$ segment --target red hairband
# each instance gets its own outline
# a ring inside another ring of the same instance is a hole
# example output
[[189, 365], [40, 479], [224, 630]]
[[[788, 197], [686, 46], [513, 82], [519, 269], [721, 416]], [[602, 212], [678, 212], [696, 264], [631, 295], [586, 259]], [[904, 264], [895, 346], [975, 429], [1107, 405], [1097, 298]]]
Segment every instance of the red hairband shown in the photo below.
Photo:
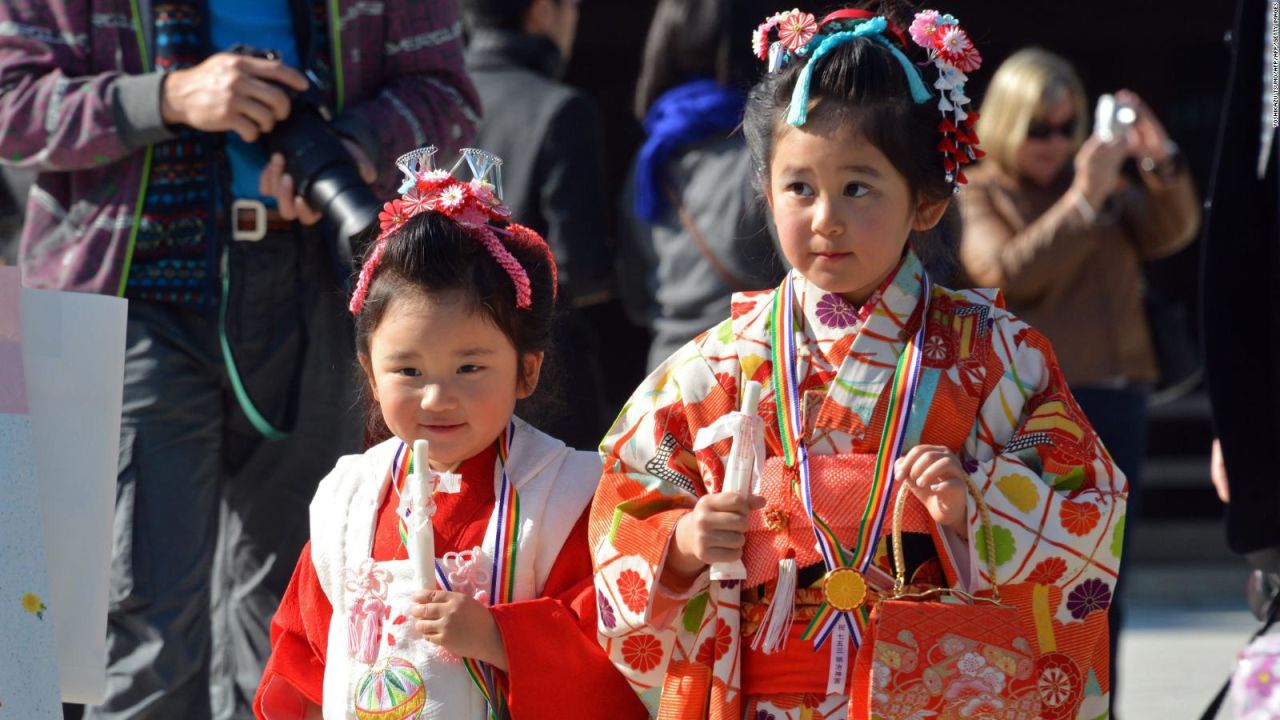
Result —
[[513, 223], [508, 223], [511, 213], [501, 202], [500, 158], [480, 149], [464, 148], [454, 171], [465, 161], [472, 173], [472, 181], [463, 183], [450, 172], [434, 168], [435, 146], [428, 146], [401, 156], [396, 163], [406, 178], [400, 188], [401, 197], [387, 202], [379, 215], [380, 233], [363, 264], [349, 306], [352, 315], [360, 312], [388, 241], [409, 219], [424, 212], [433, 211], [448, 217], [479, 242], [511, 279], [515, 289], [517, 308], [526, 309], [532, 305], [532, 288], [528, 274], [499, 236], [504, 236], [509, 244], [524, 248], [534, 248], [544, 252], [551, 270], [553, 298], [558, 286], [558, 272], [552, 252], [543, 238], [535, 230]]

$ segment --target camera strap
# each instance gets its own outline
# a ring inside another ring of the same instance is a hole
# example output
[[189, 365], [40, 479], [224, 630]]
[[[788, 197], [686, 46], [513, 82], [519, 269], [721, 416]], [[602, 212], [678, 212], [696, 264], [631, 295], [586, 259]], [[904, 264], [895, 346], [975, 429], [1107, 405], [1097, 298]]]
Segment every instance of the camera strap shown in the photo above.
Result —
[[268, 440], [281, 440], [288, 437], [293, 428], [281, 429], [272, 424], [260, 411], [250, 396], [244, 383], [230, 343], [227, 331], [230, 294], [230, 247], [224, 246], [221, 251], [220, 270], [220, 295], [218, 319], [218, 328], [219, 342], [229, 381], [238, 404], [250, 423], [258, 433]]

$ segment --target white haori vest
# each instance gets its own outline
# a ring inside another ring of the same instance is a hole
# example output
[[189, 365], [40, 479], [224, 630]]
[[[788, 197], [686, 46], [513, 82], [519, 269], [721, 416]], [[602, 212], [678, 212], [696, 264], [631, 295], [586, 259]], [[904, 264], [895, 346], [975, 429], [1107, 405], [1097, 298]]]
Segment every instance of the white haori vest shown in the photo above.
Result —
[[[401, 440], [393, 438], [357, 455], [343, 457], [320, 485], [310, 508], [312, 562], [333, 610], [329, 633], [323, 692], [325, 720], [455, 720], [486, 720], [487, 706], [461, 661], [419, 635], [407, 613], [417, 586], [410, 560], [371, 562], [371, 550], [378, 509], [391, 484], [390, 471]], [[568, 535], [591, 500], [601, 474], [601, 460], [596, 453], [575, 451], [517, 418], [507, 461], [508, 476], [520, 498], [520, 537], [515, 571], [514, 600], [537, 599]], [[497, 513], [496, 502], [479, 553], [480, 566], [491, 572]], [[496, 463], [493, 478], [496, 495], [500, 490], [501, 476]], [[355, 647], [364, 647], [362, 658]]]

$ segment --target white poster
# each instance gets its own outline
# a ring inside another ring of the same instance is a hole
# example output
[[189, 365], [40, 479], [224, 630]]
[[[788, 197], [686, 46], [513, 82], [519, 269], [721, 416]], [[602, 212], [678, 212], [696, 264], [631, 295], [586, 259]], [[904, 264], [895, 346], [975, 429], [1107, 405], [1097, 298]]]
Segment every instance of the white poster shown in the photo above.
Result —
[[48, 604], [55, 616], [56, 646], [62, 700], [95, 705], [106, 697], [106, 623], [121, 410], [127, 301], [119, 298], [88, 294], [26, 289], [22, 291], [22, 345], [43, 517], [43, 524], [50, 585]]
[[37, 477], [28, 396], [23, 370], [23, 336], [20, 275], [17, 268], [0, 267], [0, 464], [0, 720], [57, 720], [62, 717], [59, 701], [59, 683], [55, 654], [55, 631], [43, 538], [41, 503]]

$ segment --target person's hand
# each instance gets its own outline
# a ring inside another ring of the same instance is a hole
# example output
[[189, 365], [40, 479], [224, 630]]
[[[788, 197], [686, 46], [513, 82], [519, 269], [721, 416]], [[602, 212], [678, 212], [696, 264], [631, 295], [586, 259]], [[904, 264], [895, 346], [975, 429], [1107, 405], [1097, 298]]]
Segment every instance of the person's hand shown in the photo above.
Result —
[[1230, 502], [1230, 496], [1227, 472], [1219, 438], [1215, 438], [1212, 443], [1210, 467], [1210, 475], [1212, 483], [1220, 500], [1225, 504]]
[[[305, 225], [311, 225], [319, 221], [323, 215], [309, 206], [303, 197], [298, 195], [295, 181], [285, 170], [285, 159], [280, 153], [274, 153], [264, 167], [259, 180], [259, 191], [261, 195], [275, 198], [281, 217], [287, 220], [296, 220]], [[377, 176], [365, 152], [354, 142], [343, 138], [344, 146], [358, 168], [362, 179], [371, 184]]]
[[934, 521], [957, 532], [962, 537], [967, 537], [968, 532], [966, 505], [967, 492], [964, 478], [967, 474], [957, 456], [946, 447], [934, 445], [919, 445], [910, 450], [895, 462], [895, 475], [910, 488], [924, 505]]
[[1095, 135], [1090, 135], [1084, 142], [1074, 158], [1075, 176], [1072, 188], [1081, 193], [1095, 211], [1100, 210], [1106, 199], [1115, 191], [1119, 182], [1121, 165], [1130, 153], [1127, 140], [1119, 139], [1110, 143], [1104, 142]]
[[702, 496], [691, 511], [680, 518], [677, 523], [664, 568], [664, 574], [671, 574], [679, 581], [687, 581], [697, 576], [705, 566], [718, 562], [731, 562], [741, 558], [748, 526], [748, 514], [753, 510], [763, 507], [765, 502], [763, 497], [753, 495], [746, 498], [737, 493], [719, 492]]
[[1115, 93], [1117, 101], [1133, 107], [1136, 113], [1136, 120], [1127, 137], [1130, 152], [1133, 156], [1141, 158], [1151, 158], [1158, 166], [1169, 159], [1169, 136], [1164, 127], [1146, 103], [1134, 92], [1127, 90], [1121, 90]]
[[300, 72], [277, 61], [223, 52], [211, 56], [195, 67], [175, 71], [166, 75], [162, 83], [161, 106], [163, 121], [168, 124], [183, 124], [205, 132], [235, 132], [248, 143], [252, 143], [289, 115], [291, 106], [289, 97], [280, 85], [299, 91], [305, 91], [309, 82]]
[[466, 594], [441, 590], [424, 590], [414, 594], [409, 614], [416, 619], [415, 628], [429, 641], [460, 657], [475, 658], [504, 671], [508, 669], [508, 660], [500, 631], [489, 609], [474, 598]]

